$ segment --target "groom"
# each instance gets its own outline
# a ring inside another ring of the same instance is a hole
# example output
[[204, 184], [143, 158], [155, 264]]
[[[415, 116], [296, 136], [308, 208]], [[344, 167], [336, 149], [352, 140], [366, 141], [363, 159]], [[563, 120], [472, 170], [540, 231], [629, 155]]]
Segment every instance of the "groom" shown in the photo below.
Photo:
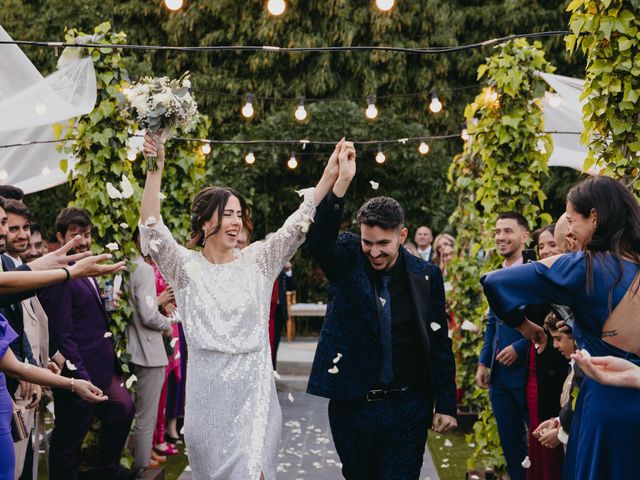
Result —
[[412, 256], [401, 245], [407, 237], [403, 210], [397, 201], [388, 197], [376, 197], [365, 203], [357, 214], [361, 234], [344, 233], [338, 236], [346, 191], [355, 174], [355, 150], [347, 157], [340, 160], [338, 177], [333, 189], [319, 205], [306, 242], [308, 249], [329, 280], [329, 297], [327, 312], [315, 357], [307, 391], [312, 394], [329, 398], [329, 417], [333, 438], [343, 466], [343, 474], [346, 479], [419, 479], [428, 428], [445, 434], [456, 427], [455, 366], [445, 317], [443, 280], [440, 270], [434, 265]]

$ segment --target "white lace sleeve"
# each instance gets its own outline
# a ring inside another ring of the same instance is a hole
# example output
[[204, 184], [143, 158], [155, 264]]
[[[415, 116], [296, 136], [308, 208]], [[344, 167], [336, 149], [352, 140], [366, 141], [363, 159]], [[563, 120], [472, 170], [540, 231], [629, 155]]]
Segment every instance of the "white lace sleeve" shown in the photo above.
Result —
[[282, 227], [266, 240], [251, 245], [247, 250], [254, 250], [256, 257], [256, 261], [261, 272], [268, 277], [274, 280], [283, 268], [285, 264], [293, 255], [306, 238], [306, 234], [315, 215], [316, 205], [313, 200], [314, 187], [296, 192], [303, 197], [303, 202], [297, 210], [287, 219]]
[[160, 218], [155, 224], [144, 225], [140, 222], [138, 226], [140, 230], [140, 242], [143, 255], [150, 255], [156, 264], [163, 277], [175, 288], [182, 288], [186, 286], [189, 279], [187, 273], [184, 268], [185, 264], [189, 261], [190, 251], [176, 242], [169, 230]]

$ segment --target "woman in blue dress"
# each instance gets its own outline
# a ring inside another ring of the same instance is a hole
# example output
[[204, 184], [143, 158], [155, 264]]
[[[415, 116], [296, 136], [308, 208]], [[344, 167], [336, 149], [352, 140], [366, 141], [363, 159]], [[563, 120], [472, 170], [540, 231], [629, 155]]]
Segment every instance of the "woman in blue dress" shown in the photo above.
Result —
[[[14, 449], [11, 431], [11, 421], [13, 410], [13, 401], [6, 387], [5, 373], [17, 378], [33, 383], [70, 390], [88, 402], [100, 402], [108, 399], [100, 389], [85, 380], [67, 378], [53, 373], [46, 369], [19, 362], [8, 347], [17, 336], [4, 317], [0, 314], [0, 480], [13, 480], [15, 466]], [[0, 272], [0, 293], [3, 294], [41, 288], [46, 286], [82, 276], [92, 276], [117, 272], [125, 267], [123, 262], [111, 265], [98, 265], [97, 263], [111, 257], [105, 254], [92, 256], [79, 261], [72, 266], [55, 270], [41, 271], [26, 271]]]
[[[573, 333], [579, 348], [591, 355], [623, 358], [640, 366], [640, 207], [634, 196], [620, 183], [606, 177], [591, 177], [573, 188], [568, 194], [566, 211], [569, 224], [568, 234], [582, 246], [582, 251], [556, 256], [542, 261], [489, 273], [481, 280], [490, 306], [500, 318], [536, 343], [543, 345], [546, 339], [543, 330], [524, 317], [524, 306], [551, 302], [571, 306], [575, 317]], [[601, 384], [587, 377], [579, 391], [567, 449], [563, 478], [567, 480], [593, 480], [637, 478], [638, 458], [640, 451], [640, 390]]]

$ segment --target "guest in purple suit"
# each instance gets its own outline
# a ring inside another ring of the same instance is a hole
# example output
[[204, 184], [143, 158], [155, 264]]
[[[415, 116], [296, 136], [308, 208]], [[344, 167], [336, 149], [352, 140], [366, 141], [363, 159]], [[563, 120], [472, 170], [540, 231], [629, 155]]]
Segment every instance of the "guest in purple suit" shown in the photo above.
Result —
[[[99, 404], [93, 404], [80, 399], [66, 391], [54, 391], [56, 421], [52, 435], [49, 462], [51, 479], [72, 480], [76, 478], [81, 459], [81, 446], [95, 416], [100, 420], [99, 445], [95, 463], [95, 478], [129, 478], [131, 473], [121, 469], [119, 461], [134, 415], [134, 406], [130, 395], [124, 386], [111, 339], [105, 336], [108, 330], [109, 316], [104, 307], [97, 284], [93, 278], [81, 278], [44, 289], [38, 296], [49, 318], [50, 335], [56, 347], [66, 360], [62, 370], [64, 376], [88, 380], [103, 390], [110, 400]], [[78, 253], [90, 250], [92, 223], [86, 211], [76, 208], [64, 208], [56, 218], [56, 235], [61, 244], [65, 244], [79, 234], [82, 238], [74, 252]]]

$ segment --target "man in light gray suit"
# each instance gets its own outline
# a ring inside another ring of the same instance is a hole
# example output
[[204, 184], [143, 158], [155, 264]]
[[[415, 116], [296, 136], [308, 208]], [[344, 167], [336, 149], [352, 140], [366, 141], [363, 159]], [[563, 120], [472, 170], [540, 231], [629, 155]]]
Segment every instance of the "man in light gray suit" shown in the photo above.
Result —
[[[127, 350], [130, 355], [137, 381], [135, 424], [133, 431], [134, 445], [135, 468], [148, 468], [151, 456], [153, 434], [156, 423], [159, 400], [165, 377], [165, 367], [169, 363], [161, 335], [171, 336], [172, 330], [170, 320], [159, 312], [157, 301], [154, 269], [139, 255], [132, 260], [133, 266], [128, 284], [129, 301], [133, 311], [132, 321], [128, 326]], [[134, 239], [139, 250], [139, 233], [136, 228]]]

